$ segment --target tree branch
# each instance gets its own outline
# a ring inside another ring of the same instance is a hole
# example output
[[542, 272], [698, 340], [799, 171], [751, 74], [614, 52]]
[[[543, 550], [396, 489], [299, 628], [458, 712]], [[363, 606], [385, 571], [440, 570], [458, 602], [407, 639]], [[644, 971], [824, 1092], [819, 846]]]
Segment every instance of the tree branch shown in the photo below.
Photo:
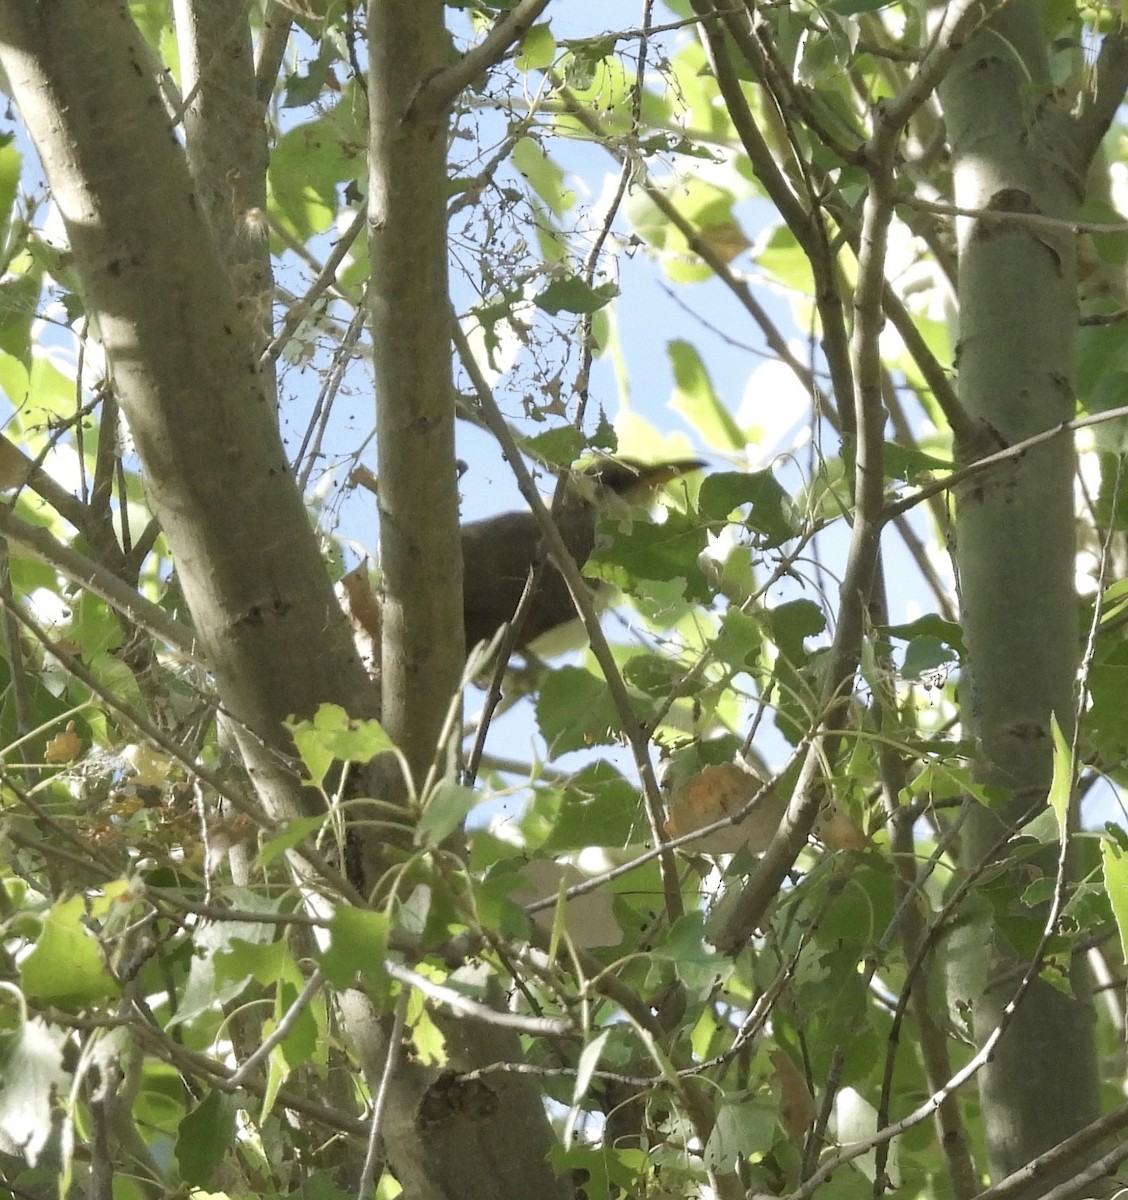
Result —
[[455, 65], [440, 71], [422, 83], [411, 100], [406, 116], [412, 119], [431, 117], [446, 112], [462, 90], [471, 85], [504, 56], [510, 47], [524, 35], [547, 6], [549, 0], [520, 0], [515, 6], [498, 19], [483, 40], [466, 52]]
[[197, 665], [205, 665], [192, 630], [178, 621], [157, 605], [148, 600], [100, 564], [60, 542], [46, 529], [21, 520], [5, 507], [0, 505], [0, 533], [11, 541], [34, 554], [74, 583], [100, 598], [125, 616], [129, 621], [152, 634]]
[[[465, 368], [474, 384], [486, 425], [499, 443], [521, 491], [535, 517], [550, 555], [564, 579], [586, 630], [593, 653], [602, 671], [634, 759], [652, 828], [660, 835], [662, 806], [660, 792], [649, 755], [648, 739], [636, 716], [620, 672], [603, 633], [590, 591], [549, 510], [541, 499], [531, 475], [525, 466], [518, 447], [474, 358], [472, 350], [453, 313], [451, 319], [452, 336]], [[682, 915], [683, 909], [676, 864], [668, 848], [663, 844], [659, 858], [667, 915], [671, 923]]]
[[1128, 86], [1128, 30], [1122, 23], [1102, 37], [1100, 48], [1092, 75], [1094, 85], [1083, 93], [1080, 108], [1074, 122], [1078, 144], [1086, 164], [1090, 161], [1124, 101], [1125, 91]]

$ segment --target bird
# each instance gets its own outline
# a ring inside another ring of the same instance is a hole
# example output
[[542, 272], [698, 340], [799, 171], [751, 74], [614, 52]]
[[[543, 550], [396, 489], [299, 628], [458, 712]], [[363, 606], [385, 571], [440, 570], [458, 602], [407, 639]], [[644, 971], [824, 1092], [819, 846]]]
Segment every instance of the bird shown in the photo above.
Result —
[[[464, 567], [463, 608], [466, 650], [471, 651], [478, 643], [491, 641], [501, 627], [512, 620], [532, 568], [542, 557], [542, 535], [533, 512], [527, 510], [507, 513], [465, 524], [460, 532]], [[554, 514], [562, 539], [581, 570], [595, 547], [597, 522], [602, 514], [617, 501], [626, 504], [650, 504], [661, 487], [675, 479], [706, 466], [702, 460], [688, 458], [649, 464], [631, 458], [604, 458], [572, 475]], [[577, 619], [575, 604], [561, 573], [550, 560], [543, 568], [536, 591], [518, 633], [516, 648], [523, 652], [535, 642]]]

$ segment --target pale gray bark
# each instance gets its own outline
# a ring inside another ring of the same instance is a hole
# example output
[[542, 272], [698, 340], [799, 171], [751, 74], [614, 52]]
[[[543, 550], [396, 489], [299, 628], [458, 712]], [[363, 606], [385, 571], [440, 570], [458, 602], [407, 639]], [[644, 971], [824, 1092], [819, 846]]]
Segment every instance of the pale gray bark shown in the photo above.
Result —
[[256, 349], [261, 351], [271, 337], [273, 282], [265, 218], [267, 162], [266, 105], [258, 96], [246, 0], [176, 0], [174, 5], [184, 106], [183, 121], [188, 164], [240, 305], [256, 335]]
[[[956, 203], [966, 208], [990, 210], [1004, 219], [963, 219], [959, 231], [959, 396], [979, 430], [972, 444], [957, 447], [963, 460], [975, 459], [1066, 421], [1075, 413], [1071, 376], [1077, 314], [1073, 231], [1005, 219], [1008, 213], [1075, 219], [1083, 193], [1086, 147], [1069, 115], [1053, 103], [1037, 9], [1021, 0], [1000, 10], [966, 48], [940, 88], [953, 154]], [[1069, 735], [1073, 727], [1079, 638], [1075, 585], [1074, 449], [1064, 436], [967, 481], [957, 492], [956, 550], [962, 619], [968, 652], [961, 699], [965, 728], [977, 745], [977, 781], [1000, 789], [998, 802], [974, 808], [962, 834], [962, 865], [971, 872], [1004, 853], [1004, 836], [1045, 805], [1052, 769], [1051, 715]], [[979, 1079], [992, 1173], [1005, 1176], [1099, 1115], [1092, 1013], [1083, 989], [1073, 998], [1036, 979]], [[1026, 967], [979, 908], [952, 950], [953, 999], [971, 1005], [975, 1035], [980, 1043], [997, 1027]], [[1051, 853], [1042, 865], [1052, 873], [1056, 861]]]
[[199, 648], [213, 673], [224, 709], [250, 732], [240, 739], [252, 773], [277, 817], [293, 815], [309, 807], [277, 752], [286, 744], [280, 722], [292, 714], [310, 714], [321, 701], [334, 700], [358, 715], [376, 711], [375, 699], [337, 604], [302, 502], [287, 465], [275, 421], [273, 400], [257, 367], [253, 327], [242, 310], [185, 160], [146, 64], [151, 62], [126, 6], [118, 0], [15, 0], [0, 7], [0, 56], [23, 119], [35, 142], [66, 225], [88, 307], [97, 320], [118, 395], [142, 461], [150, 501], [165, 531], [196, 629]]
[[454, 391], [452, 383], [446, 229], [448, 110], [422, 112], [415, 104], [422, 84], [446, 66], [450, 45], [441, 0], [373, 0], [369, 15], [371, 132], [369, 174], [369, 206], [372, 274], [370, 296], [377, 389], [381, 571], [384, 591], [383, 708], [386, 727], [404, 753], [419, 787], [437, 755], [439, 732], [457, 692], [463, 664], [462, 575], [454, 446]]
[[[382, 720], [404, 754], [418, 788], [434, 766], [441, 778], [449, 749], [440, 745], [441, 730], [456, 699], [463, 668], [462, 569], [455, 456], [446, 205], [450, 91], [442, 88], [450, 51], [442, 0], [373, 0], [369, 8], [371, 309], [376, 376], [383, 599]], [[527, 1076], [493, 1074], [476, 1085], [445, 1084], [436, 1072], [402, 1063], [394, 1076], [384, 1133], [390, 1159], [409, 1200], [451, 1200], [468, 1196], [506, 1200], [569, 1195], [571, 1188], [556, 1178], [545, 1157], [554, 1140], [538, 1089]], [[450, 1069], [456, 1072], [520, 1058], [520, 1042], [511, 1032], [441, 1018]], [[386, 1033], [356, 994], [342, 1000], [371, 1084], [379, 1077]], [[525, 1], [522, 18], [538, 6]]]

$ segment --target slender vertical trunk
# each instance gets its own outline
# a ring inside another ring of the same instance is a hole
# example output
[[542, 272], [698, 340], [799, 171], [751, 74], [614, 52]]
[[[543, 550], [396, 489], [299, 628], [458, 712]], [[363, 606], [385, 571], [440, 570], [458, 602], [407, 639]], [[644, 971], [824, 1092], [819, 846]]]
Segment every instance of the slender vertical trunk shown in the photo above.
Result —
[[[969, 44], [940, 90], [952, 146], [957, 205], [998, 215], [961, 221], [959, 274], [960, 332], [958, 357], [960, 398], [979, 427], [977, 444], [957, 447], [968, 462], [1058, 425], [1073, 416], [1072, 362], [1077, 317], [1073, 233], [1020, 220], [1031, 213], [1075, 220], [1084, 174], [1069, 143], [1068, 116], [1053, 105], [1036, 8], [1020, 0], [1004, 7]], [[975, 807], [966, 826], [960, 855], [968, 873], [1005, 854], [1005, 838], [1045, 805], [1052, 772], [1051, 716], [1069, 733], [1074, 725], [1074, 686], [1079, 639], [1075, 584], [1074, 450], [1070, 439], [1061, 437], [968, 480], [957, 493], [956, 558], [968, 659], [961, 697], [963, 720], [977, 747], [975, 775], [993, 799]], [[1020, 1167], [1099, 1114], [1092, 1016], [1084, 995], [1071, 997], [1036, 978], [980, 1079], [991, 1169], [1000, 1176]], [[969, 1004], [979, 1044], [997, 1028], [1028, 964], [991, 924], [984, 903], [953, 946], [953, 999]], [[1040, 865], [1052, 875], [1056, 859], [1053, 847]], [[1017, 897], [1024, 883], [1015, 875], [1011, 881]]]

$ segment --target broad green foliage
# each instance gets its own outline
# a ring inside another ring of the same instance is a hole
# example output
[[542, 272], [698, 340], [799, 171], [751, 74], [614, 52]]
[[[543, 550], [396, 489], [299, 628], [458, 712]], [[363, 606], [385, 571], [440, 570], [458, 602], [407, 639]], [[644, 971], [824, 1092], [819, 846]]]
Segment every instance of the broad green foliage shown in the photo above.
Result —
[[[410, 784], [406, 810], [349, 786], [373, 760], [407, 771], [383, 726], [331, 704], [287, 726], [312, 815], [285, 823], [268, 819], [223, 713], [208, 668], [193, 653], [179, 570], [154, 523], [132, 438], [33, 150], [21, 128], [0, 135], [0, 385], [7, 407], [0, 456], [5, 523], [0, 529], [0, 1198], [55, 1195], [271, 1197], [355, 1195], [374, 1103], [333, 1003], [338, 992], [361, 987], [402, 1034], [393, 1049], [402, 1069], [447, 1077], [454, 1018], [519, 1015], [522, 1051], [559, 1136], [550, 1160], [592, 1199], [796, 1194], [845, 1148], [888, 1128], [883, 1144], [843, 1159], [818, 1187], [825, 1199], [962, 1195], [929, 1113], [893, 1131], [974, 1055], [968, 1008], [944, 993], [950, 938], [979, 913], [1054, 986], [1068, 992], [1087, 953], [1111, 983], [1096, 1012], [1109, 1092], [1120, 1086], [1128, 912], [1128, 596], [1123, 414], [1079, 433], [1078, 575], [1087, 638], [1078, 644], [1077, 742], [1055, 721], [1051, 812], [1001, 834], [999, 863], [970, 872], [956, 864], [963, 807], [1004, 803], [972, 767], [978, 749], [961, 728], [957, 688], [967, 655], [951, 568], [948, 476], [963, 463], [939, 389], [957, 370], [953, 224], [943, 126], [931, 101], [909, 118], [887, 186], [898, 201], [883, 266], [879, 444], [860, 450], [857, 411], [835, 388], [858, 371], [856, 284], [876, 112], [912, 81], [931, 38], [919, 6], [859, 0], [754, 6], [755, 19], [696, 23], [690, 0], [622, 9], [557, 1], [454, 102], [449, 179], [451, 302], [515, 435], [543, 481], [595, 455], [708, 458], [708, 469], [668, 485], [656, 509], [606, 514], [584, 572], [614, 598], [604, 622], [619, 688], [589, 651], [509, 670], [502, 690], [516, 711], [487, 727], [475, 778], [446, 761]], [[279, 421], [333, 573], [375, 551], [375, 506], [362, 474], [373, 418], [363, 311], [367, 270], [362, 229], [330, 282], [312, 283], [361, 208], [368, 183], [364, 5], [293, 3], [266, 7], [292, 28], [269, 108], [268, 210], [255, 216], [274, 258]], [[1074, 385], [1081, 417], [1128, 406], [1123, 229], [1091, 231]], [[734, 831], [766, 810], [777, 824], [811, 752], [825, 786], [819, 817], [774, 897], [732, 953], [724, 935], [765, 846]], [[1067, 111], [1092, 82], [1074, 63], [1111, 16], [1056, 3], [1046, 13], [1057, 99]], [[461, 363], [467, 503], [499, 509], [507, 465], [480, 433], [481, 408]], [[849, 623], [852, 530], [873, 519], [884, 555], [844, 661], [835, 640]], [[515, 5], [448, 2], [452, 63]], [[181, 81], [170, 5], [129, 5], [157, 63]], [[1084, 208], [1088, 222], [1118, 224], [1128, 141], [1115, 130], [1104, 143], [1112, 192]], [[354, 887], [355, 828], [385, 830], [392, 850], [370, 895]], [[736, 841], [722, 853], [688, 835], [658, 854], [679, 803], [691, 834], [714, 822]], [[972, 1083], [956, 1092], [963, 1138], [980, 1155], [984, 1119]], [[450, 699], [450, 721], [478, 714], [488, 671]], [[879, 472], [880, 512], [857, 508], [858, 465]], [[736, 765], [740, 788], [712, 794], [708, 769]], [[379, 1156], [375, 1195], [398, 1195], [394, 1164]], [[136, 593], [153, 611], [107, 602], [108, 583]], [[1072, 838], [1079, 871], [1054, 873]], [[253, 3], [249, 33], [264, 40], [263, 5]]]

